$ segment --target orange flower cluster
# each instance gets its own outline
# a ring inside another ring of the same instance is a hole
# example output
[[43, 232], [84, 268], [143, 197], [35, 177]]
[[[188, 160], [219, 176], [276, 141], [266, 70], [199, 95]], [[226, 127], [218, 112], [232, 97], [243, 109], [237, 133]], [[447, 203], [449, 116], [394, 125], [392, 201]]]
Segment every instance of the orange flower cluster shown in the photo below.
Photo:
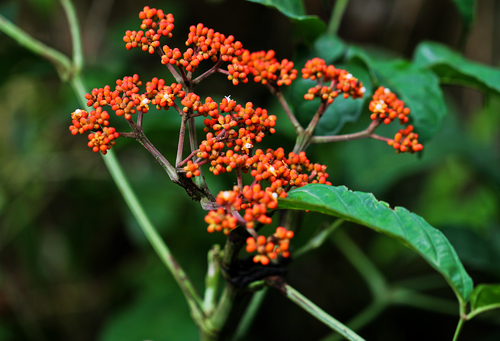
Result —
[[[232, 35], [226, 37], [225, 35], [208, 28], [200, 23], [196, 26], [191, 26], [189, 35], [186, 41], [186, 46], [193, 45], [193, 48], [189, 48], [183, 53], [177, 48], [172, 49], [167, 45], [162, 46], [163, 54], [161, 60], [162, 64], [171, 64], [180, 67], [184, 67], [186, 71], [191, 72], [196, 69], [201, 61], [209, 59], [217, 63], [220, 53], [220, 60], [227, 62], [231, 62], [236, 57], [242, 54], [243, 50], [242, 43], [235, 40]], [[235, 78], [246, 79], [246, 74], [240, 73]]]
[[256, 238], [252, 237], [247, 238], [246, 243], [247, 243], [246, 250], [247, 252], [251, 253], [256, 251], [259, 254], [254, 256], [253, 261], [265, 265], [269, 264], [270, 260], [276, 259], [279, 254], [286, 258], [291, 254], [288, 252], [290, 240], [294, 235], [294, 231], [289, 231], [283, 227], [278, 227], [275, 233], [267, 238], [261, 235]]
[[[247, 156], [245, 164], [239, 167], [244, 171], [251, 170], [251, 174], [254, 179], [254, 183], [241, 189], [236, 185], [232, 191], [220, 192], [215, 201], [222, 207], [208, 213], [205, 220], [209, 225], [207, 230], [210, 232], [223, 230], [226, 234], [239, 225], [245, 225], [247, 229], [255, 228], [255, 223], [268, 224], [272, 223], [272, 219], [267, 216], [267, 211], [276, 209], [278, 198], [286, 198], [288, 191], [296, 187], [301, 187], [309, 183], [321, 183], [331, 185], [327, 180], [326, 166], [311, 163], [303, 152], [297, 154], [290, 152], [287, 158], [282, 147], [276, 150], [268, 149], [266, 153], [258, 148], [253, 156]], [[265, 179], [270, 185], [264, 189], [261, 184]], [[238, 214], [239, 210], [244, 210], [243, 217]], [[235, 155], [230, 150], [226, 154]]]
[[171, 37], [174, 26], [174, 18], [172, 14], [164, 14], [160, 8], [159, 10], [145, 6], [143, 10], [139, 14], [139, 18], [143, 20], [141, 26], [142, 30], [136, 31], [127, 30], [123, 39], [128, 50], [138, 47], [144, 51], [148, 51], [152, 55], [156, 48], [160, 46], [160, 38], [163, 36]]
[[131, 115], [136, 113], [137, 110], [144, 112], [147, 112], [149, 108], [147, 105], [149, 102], [145, 95], [139, 95], [139, 86], [143, 84], [139, 80], [139, 76], [137, 74], [131, 77], [125, 77], [121, 80], [117, 80], [116, 83], [115, 90], [111, 92], [111, 88], [108, 84], [103, 88], [94, 88], [91, 93], [87, 93], [85, 97], [87, 100], [87, 106], [91, 106], [97, 109], [107, 105], [111, 106], [117, 116], [124, 116], [127, 120], [131, 118]]
[[155, 105], [158, 110], [162, 108], [168, 110], [170, 107], [175, 105], [175, 97], [185, 98], [186, 94], [182, 89], [182, 85], [177, 83], [173, 83], [168, 87], [163, 79], [154, 78], [149, 82], [146, 83], [146, 93], [139, 93], [139, 88], [142, 84], [137, 74], [131, 77], [125, 77], [121, 80], [117, 80], [114, 91], [111, 91], [111, 87], [107, 85], [103, 88], [97, 89], [93, 89], [91, 93], [84, 95], [87, 100], [87, 105], [93, 107], [97, 110], [107, 105], [115, 112], [117, 116], [124, 116], [127, 120], [131, 119], [132, 115], [139, 111], [145, 113], [149, 111], [149, 104]]
[[147, 82], [146, 87], [146, 97], [151, 100], [151, 104], [156, 106], [159, 111], [162, 107], [166, 110], [175, 105], [174, 101], [176, 97], [180, 98], [184, 98], [186, 94], [181, 84], [176, 83], [172, 83], [170, 86], [166, 85], [164, 79], [159, 79], [155, 77], [151, 82]]
[[119, 135], [113, 127], [103, 127], [101, 131], [97, 131], [95, 134], [91, 132], [88, 136], [89, 141], [88, 146], [95, 152], [101, 152], [104, 156], [111, 147], [111, 146], [115, 144], [115, 140]]
[[398, 99], [396, 95], [390, 91], [390, 89], [382, 87], [379, 87], [375, 92], [369, 105], [369, 109], [372, 113], [371, 115], [371, 119], [374, 120], [378, 118], [383, 119], [384, 124], [388, 124], [390, 123], [397, 118], [398, 118], [401, 124], [406, 124], [408, 121], [408, 116], [410, 112], [410, 108], [404, 107], [404, 102]]
[[[369, 109], [372, 113], [370, 118], [373, 120], [379, 119], [383, 120], [384, 124], [389, 124], [396, 119], [399, 119], [400, 124], [406, 124], [409, 120], [408, 116], [410, 112], [410, 109], [406, 107], [404, 101], [398, 99], [396, 95], [390, 91], [390, 89], [383, 87], [379, 87], [375, 92], [369, 105]], [[397, 153], [404, 152], [414, 153], [422, 150], [423, 146], [418, 141], [418, 134], [413, 132], [414, 127], [412, 125], [408, 125], [405, 129], [401, 129], [395, 134], [395, 138], [388, 140], [388, 144], [394, 147]]]
[[408, 125], [405, 129], [400, 129], [395, 135], [394, 140], [388, 140], [388, 144], [394, 147], [397, 153], [402, 152], [407, 152], [412, 153], [417, 152], [422, 150], [423, 148], [422, 144], [418, 143], [418, 134], [414, 133], [413, 130], [414, 129], [412, 125]]
[[[204, 104], [196, 101], [197, 107], [193, 108], [203, 115], [208, 117], [204, 120], [205, 125], [206, 139], [201, 142], [197, 156], [211, 163], [210, 171], [217, 175], [226, 171], [230, 171], [238, 166], [242, 167], [248, 159], [251, 151], [255, 143], [261, 142], [266, 133], [272, 134], [275, 132], [276, 116], [267, 114], [267, 110], [260, 108], [254, 108], [251, 102], [246, 103], [244, 107], [233, 100], [224, 98], [218, 106], [211, 98], [207, 98]], [[223, 152], [224, 148], [231, 148], [225, 153]]]
[[309, 89], [307, 94], [303, 96], [307, 100], [311, 100], [315, 98], [319, 98], [329, 104], [331, 104], [338, 95], [342, 93], [344, 98], [352, 97], [353, 99], [362, 98], [366, 90], [360, 81], [345, 70], [336, 68], [332, 65], [327, 66], [324, 60], [320, 58], [314, 58], [306, 62], [305, 66], [302, 70], [302, 77], [305, 79], [315, 80], [319, 83], [314, 87]]
[[90, 113], [86, 111], [78, 109], [71, 114], [72, 124], [69, 129], [73, 135], [85, 133], [87, 131], [93, 131], [88, 135], [89, 141], [88, 146], [93, 149], [94, 152], [101, 152], [104, 156], [114, 143], [115, 145], [115, 139], [119, 137], [119, 135], [114, 128], [108, 127], [109, 123], [109, 114], [100, 107], [96, 110], [92, 110]]
[[284, 58], [280, 63], [275, 57], [275, 51], [273, 50], [250, 53], [248, 50], [245, 50], [241, 56], [233, 59], [233, 65], [229, 65], [228, 69], [231, 75], [232, 70], [241, 71], [246, 74], [250, 71], [254, 76], [254, 82], [265, 84], [270, 84], [274, 86], [290, 85], [297, 76], [297, 70], [293, 69], [294, 63]]

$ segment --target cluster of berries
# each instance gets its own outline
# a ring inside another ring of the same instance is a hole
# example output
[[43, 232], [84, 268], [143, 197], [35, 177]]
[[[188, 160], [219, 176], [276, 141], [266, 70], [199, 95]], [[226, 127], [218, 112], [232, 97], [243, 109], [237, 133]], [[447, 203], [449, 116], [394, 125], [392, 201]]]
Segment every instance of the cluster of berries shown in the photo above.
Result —
[[87, 106], [92, 107], [98, 110], [104, 106], [110, 106], [117, 116], [123, 116], [128, 120], [130, 119], [132, 114], [134, 114], [138, 111], [147, 112], [149, 109], [148, 105], [149, 99], [143, 94], [138, 94], [139, 88], [143, 83], [139, 80], [139, 76], [136, 74], [130, 77], [125, 77], [121, 80], [117, 80], [115, 88], [113, 92], [108, 84], [103, 88], [94, 88], [91, 92], [86, 94], [85, 97], [87, 100]]
[[[410, 112], [410, 109], [406, 107], [403, 101], [398, 99], [396, 95], [387, 88], [383, 87], [379, 87], [375, 92], [369, 105], [369, 110], [372, 112], [371, 117], [372, 120], [382, 120], [386, 125], [397, 119], [403, 125], [409, 122], [408, 116]], [[400, 129], [395, 135], [395, 139], [388, 139], [388, 144], [394, 147], [397, 153], [404, 152], [414, 153], [422, 150], [423, 146], [418, 141], [418, 134], [414, 133], [412, 125], [408, 125], [405, 129]]]
[[174, 18], [172, 14], [164, 14], [162, 10], [158, 10], [147, 6], [139, 14], [139, 18], [143, 20], [141, 26], [142, 30], [136, 31], [127, 30], [123, 39], [128, 50], [138, 47], [144, 51], [148, 51], [152, 55], [156, 48], [160, 46], [160, 38], [163, 36], [171, 37], [174, 26]]
[[398, 99], [396, 95], [390, 91], [390, 89], [382, 87], [379, 87], [375, 92], [369, 105], [369, 109], [372, 113], [371, 115], [371, 119], [374, 120], [378, 118], [382, 119], [385, 125], [390, 123], [397, 118], [401, 124], [405, 124], [409, 121], [408, 116], [410, 112], [410, 108], [404, 107], [404, 102]]
[[257, 252], [258, 254], [253, 257], [253, 262], [265, 265], [269, 264], [270, 260], [276, 259], [279, 254], [286, 258], [291, 254], [288, 252], [290, 240], [294, 235], [294, 231], [289, 231], [283, 227], [278, 227], [275, 233], [269, 237], [259, 236], [255, 239], [254, 237], [248, 237], [246, 241], [247, 245], [245, 250], [250, 253]]
[[401, 129], [395, 134], [395, 138], [388, 140], [388, 144], [392, 146], [396, 149], [396, 152], [406, 152], [413, 153], [421, 151], [424, 147], [418, 141], [418, 134], [414, 133], [413, 130], [414, 129], [412, 125], [408, 125], [405, 129]]
[[100, 107], [89, 112], [78, 109], [71, 114], [72, 124], [69, 129], [73, 135], [79, 134], [83, 134], [87, 131], [93, 132], [88, 135], [89, 141], [88, 146], [95, 152], [101, 152], [104, 156], [114, 143], [115, 145], [115, 139], [119, 137], [119, 135], [113, 127], [109, 127], [109, 114]]
[[[217, 210], [209, 211], [205, 218], [209, 232], [222, 231], [226, 234], [239, 225], [245, 226], [248, 230], [253, 231], [257, 222], [264, 225], [272, 223], [272, 219], [267, 215], [268, 210], [273, 210], [277, 208], [278, 198], [286, 198], [288, 191], [294, 188], [303, 186], [309, 183], [319, 183], [331, 185], [327, 180], [326, 166], [312, 163], [308, 160], [304, 152], [297, 154], [291, 152], [286, 156], [282, 147], [275, 150], [269, 148], [265, 154], [261, 149], [257, 149], [254, 155], [244, 155], [245, 163], [241, 166], [235, 165], [244, 172], [249, 170], [254, 180], [253, 184], [242, 188], [235, 186], [232, 191], [225, 191], [218, 194], [216, 201], [220, 206]], [[287, 236], [279, 234], [279, 239], [286, 243], [286, 247], [280, 243], [274, 242], [273, 246], [268, 243], [276, 239], [277, 235], [269, 237], [274, 239], [268, 240], [264, 247], [259, 241], [266, 241], [265, 236], [257, 236], [257, 245], [254, 238], [248, 238], [247, 250], [260, 252], [253, 260], [265, 265], [283, 250], [282, 257], [288, 257], [288, 240], [294, 235], [288, 232]], [[230, 150], [225, 155], [235, 156], [235, 152]], [[262, 188], [263, 180], [269, 184], [266, 188]], [[244, 210], [241, 216], [239, 210]], [[280, 244], [278, 248], [273, 247]]]
[[332, 65], [327, 66], [325, 61], [320, 58], [314, 58], [306, 62], [305, 66], [302, 70], [302, 76], [303, 78], [317, 81], [317, 85], [309, 89], [307, 94], [303, 98], [307, 100], [312, 100], [315, 98], [319, 98], [330, 105], [336, 97], [341, 93], [344, 98], [352, 97], [353, 99], [362, 98], [366, 90], [360, 81], [351, 74], [345, 70], [336, 68]]
[[235, 78], [236, 71], [240, 77], [241, 73], [247, 74], [250, 73], [254, 75], [254, 81], [258, 83], [267, 84], [274, 86], [290, 85], [297, 76], [297, 70], [293, 69], [294, 63], [284, 58], [280, 63], [275, 57], [275, 50], [254, 52], [252, 53], [246, 49], [240, 57], [232, 59], [233, 65], [229, 65], [228, 68], [230, 75], [230, 80]]
[[[231, 62], [236, 57], [243, 53], [243, 47], [241, 42], [235, 40], [233, 35], [226, 37], [225, 35], [208, 28], [200, 23], [198, 25], [190, 27], [190, 32], [186, 41], [186, 46], [191, 46], [183, 53], [177, 48], [170, 48], [167, 44], [162, 47], [163, 54], [160, 61], [164, 64], [171, 64], [180, 67], [184, 67], [186, 71], [191, 72], [196, 69], [201, 61], [211, 59], [214, 63], [220, 60], [226, 62]], [[238, 78], [246, 79], [246, 74], [239, 74]]]
[[[255, 143], [261, 142], [266, 133], [275, 133], [276, 116], [267, 114], [267, 110], [260, 108], [254, 108], [252, 103], [248, 102], [243, 106], [228, 98], [224, 98], [219, 105], [213, 102], [212, 98], [207, 98], [205, 103], [197, 106], [197, 112], [208, 118], [204, 119], [206, 139], [201, 142], [197, 156], [202, 159], [206, 159], [205, 163], [209, 161], [211, 165], [210, 169], [215, 175], [229, 171], [235, 168], [244, 166], [247, 161]], [[231, 149], [224, 153], [225, 147]]]

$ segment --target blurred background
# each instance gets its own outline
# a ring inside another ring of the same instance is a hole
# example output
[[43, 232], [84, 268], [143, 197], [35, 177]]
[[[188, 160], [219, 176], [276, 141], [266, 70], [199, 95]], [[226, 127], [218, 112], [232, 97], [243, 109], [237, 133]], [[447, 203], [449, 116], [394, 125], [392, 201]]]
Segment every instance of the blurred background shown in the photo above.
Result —
[[[100, 156], [90, 151], [83, 136], [73, 137], [68, 130], [70, 114], [80, 106], [70, 86], [60, 81], [53, 66], [0, 32], [0, 121], [0, 341], [88, 340], [197, 340], [198, 333], [179, 289], [146, 240], [116, 188]], [[425, 145], [423, 156], [396, 155], [392, 149], [374, 140], [313, 146], [308, 151], [310, 160], [328, 165], [331, 183], [370, 193], [394, 206], [403, 206], [425, 218], [432, 225], [442, 230], [453, 244], [475, 284], [500, 282], [500, 98], [457, 86], [444, 86], [449, 112], [439, 133]], [[232, 34], [250, 51], [275, 49], [277, 59], [292, 58], [309, 46], [294, 35], [294, 26], [279, 11], [241, 0], [217, 0], [151, 1], [75, 0], [83, 37], [87, 91], [138, 72], [144, 82], [154, 77], [171, 79], [157, 57], [137, 50], [126, 51], [122, 38], [126, 29], [139, 29], [138, 13], [146, 4], [174, 14], [176, 27], [170, 46], [182, 48], [190, 25], [201, 23], [227, 35]], [[350, 0], [338, 33], [343, 41], [410, 59], [416, 46], [424, 40], [438, 41], [463, 53], [468, 59], [494, 66], [500, 66], [500, 2], [493, 0], [477, 0], [475, 18], [467, 34], [452, 0]], [[171, 183], [162, 169], [138, 143], [120, 138], [114, 148], [147, 213], [201, 292], [210, 245], [224, 242], [222, 234], [206, 234], [203, 210], [186, 196], [183, 189]], [[291, 264], [287, 281], [340, 321], [347, 321], [370, 302], [369, 290], [363, 280], [332, 242]], [[418, 277], [433, 288], [427, 292], [454, 303], [454, 295], [444, 281], [416, 254], [388, 238], [360, 226], [346, 225], [345, 230], [390, 281], [399, 282]], [[404, 306], [390, 307], [360, 332], [368, 340], [451, 340], [457, 321], [458, 305], [446, 315]], [[277, 293], [269, 292], [247, 340], [317, 340], [329, 334], [328, 329]], [[57, 0], [1, 0], [0, 13], [37, 39], [71, 56], [71, 42], [65, 15]], [[219, 99], [230, 94], [235, 99], [280, 112], [278, 105], [263, 87], [253, 84], [234, 86], [221, 75], [212, 77], [197, 88], [197, 94]], [[144, 125], [147, 136], [167, 158], [174, 159], [179, 123], [173, 112], [146, 116]], [[461, 340], [500, 340], [500, 317], [497, 310], [466, 323]], [[269, 147], [283, 146], [288, 153], [294, 145], [293, 131], [285, 116], [278, 113], [278, 133], [265, 141]], [[304, 229], [294, 243], [303, 245], [319, 226], [333, 219], [311, 213], [306, 216]], [[306, 0], [307, 12], [328, 21], [335, 1]], [[207, 177], [213, 193], [231, 187], [235, 180], [231, 176]], [[362, 131], [367, 125], [367, 115], [357, 123], [347, 124], [342, 132]]]

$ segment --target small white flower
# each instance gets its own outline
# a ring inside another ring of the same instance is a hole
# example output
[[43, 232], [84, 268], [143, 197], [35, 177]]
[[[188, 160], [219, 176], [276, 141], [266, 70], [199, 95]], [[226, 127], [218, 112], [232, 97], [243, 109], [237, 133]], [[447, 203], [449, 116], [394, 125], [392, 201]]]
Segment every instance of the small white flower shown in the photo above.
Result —
[[144, 98], [141, 103], [144, 105], [147, 105], [149, 102], [150, 101], [146, 98]]
[[225, 97], [228, 102], [231, 101], [231, 95], [227, 95], [229, 96], [225, 96]]
[[380, 104], [378, 104], [375, 106], [375, 110], [379, 111], [382, 110], [382, 104], [378, 103]]
[[246, 149], [250, 149], [254, 146], [250, 143], [246, 143], [244, 147]]
[[77, 109], [76, 109], [75, 112], [77, 114], [78, 114], [83, 110]]
[[366, 88], [365, 87], [361, 87], [360, 90], [360, 92], [364, 94], [366, 92]]
[[352, 74], [348, 73], [350, 74], [347, 74], [345, 78], [347, 79], [351, 79], [353, 77]]
[[277, 200], [278, 196], [278, 194], [274, 192], [272, 194], [273, 199], [276, 200]]
[[385, 104], [385, 101], [384, 100], [380, 100], [381, 105], [382, 104]]
[[384, 91], [385, 94], [387, 94], [391, 92], [389, 88], [385, 88]]
[[230, 196], [230, 195], [229, 191], [225, 191], [222, 193], [222, 197], [226, 200], [228, 200]]

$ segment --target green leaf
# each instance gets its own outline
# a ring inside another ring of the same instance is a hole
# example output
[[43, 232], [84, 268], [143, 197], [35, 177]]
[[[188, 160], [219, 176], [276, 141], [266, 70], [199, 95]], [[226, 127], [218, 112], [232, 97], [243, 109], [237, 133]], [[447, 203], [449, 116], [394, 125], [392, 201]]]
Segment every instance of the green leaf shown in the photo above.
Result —
[[500, 284], [495, 284], [487, 285], [483, 284], [477, 286], [472, 292], [470, 296], [470, 301], [471, 311], [468, 316], [469, 319], [475, 316], [480, 313], [490, 310], [500, 308]]
[[500, 69], [481, 64], [467, 60], [458, 53], [441, 44], [432, 42], [423, 42], [417, 47], [413, 57], [414, 63], [423, 68], [428, 68], [435, 72], [443, 83], [455, 84], [462, 85], [474, 88], [487, 92], [494, 92], [500, 95]]
[[442, 233], [428, 224], [423, 218], [401, 207], [391, 209], [386, 203], [379, 201], [370, 193], [354, 192], [343, 186], [337, 187], [318, 184], [312, 184], [293, 190], [289, 193], [286, 199], [280, 199], [278, 208], [287, 209], [310, 210], [334, 216], [366, 226], [376, 231], [390, 236], [418, 253], [435, 269], [442, 275], [454, 291], [459, 301], [463, 303], [467, 302], [473, 285], [472, 280], [466, 272], [453, 247]]
[[474, 14], [475, 0], [453, 0], [456, 6], [459, 11], [462, 18], [462, 20], [466, 30], [468, 30], [468, 29], [474, 18]]
[[324, 22], [316, 16], [309, 15], [305, 15], [301, 0], [246, 0], [248, 1], [261, 4], [276, 9], [289, 18], [295, 23], [297, 29], [307, 42], [313, 42], [318, 36], [326, 30], [326, 26]]
[[333, 36], [329, 34], [324, 34], [318, 37], [314, 43], [313, 50], [314, 55], [321, 59], [325, 60], [326, 64], [330, 64], [337, 60], [345, 53], [346, 47], [345, 43], [337, 36]]

